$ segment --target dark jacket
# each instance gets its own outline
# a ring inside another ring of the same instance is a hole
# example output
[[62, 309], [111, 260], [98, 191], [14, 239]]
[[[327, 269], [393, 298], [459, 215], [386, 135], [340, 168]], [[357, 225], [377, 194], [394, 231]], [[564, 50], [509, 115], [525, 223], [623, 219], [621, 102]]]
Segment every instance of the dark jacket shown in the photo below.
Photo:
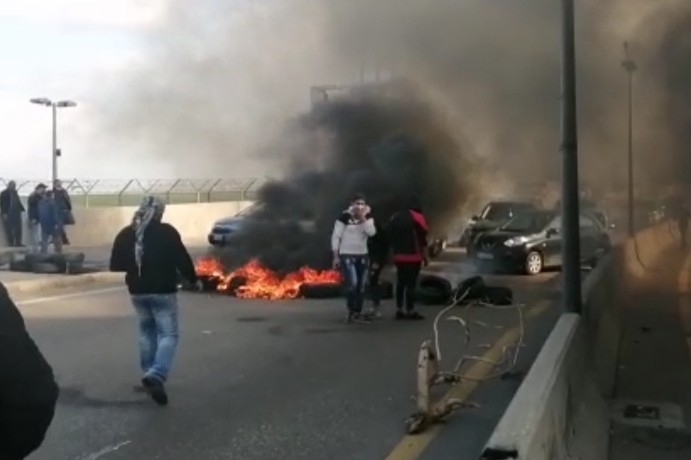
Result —
[[24, 458], [40, 446], [43, 441], [47, 430], [52, 420], [59, 393], [52, 369], [28, 333], [22, 315], [10, 297], [4, 285], [0, 283], [0, 434], [0, 458]]
[[13, 197], [16, 201], [17, 207], [15, 213], [18, 209], [19, 213], [26, 211], [22, 203], [16, 190], [11, 191], [8, 189], [4, 189], [0, 194], [0, 214], [4, 215], [8, 215], [11, 211], [11, 206]]
[[374, 219], [376, 234], [368, 239], [368, 251], [371, 262], [383, 265], [388, 261], [389, 245], [388, 237], [386, 231], [380, 223], [379, 219]]
[[61, 216], [54, 198], [44, 198], [38, 202], [38, 214], [41, 231], [47, 234], [54, 234], [62, 230], [62, 221]]
[[55, 199], [59, 210], [62, 211], [68, 210], [71, 211], [72, 207], [71, 199], [67, 190], [62, 188], [60, 189], [54, 189]]
[[390, 245], [392, 250], [394, 263], [418, 263], [423, 261], [425, 257], [427, 245], [428, 226], [424, 215], [420, 212], [412, 210], [405, 210], [394, 214], [389, 223], [387, 231]]
[[27, 206], [28, 210], [27, 215], [29, 222], [35, 221], [39, 221], [39, 204], [43, 198], [43, 196], [35, 192], [34, 192], [27, 198]]
[[193, 262], [181, 239], [180, 235], [174, 227], [168, 224], [159, 222], [151, 222], [144, 233], [144, 252], [142, 260], [142, 272], [140, 277], [135, 259], [135, 230], [130, 226], [123, 228], [116, 237], [113, 245], [110, 262], [110, 271], [126, 272], [126, 283], [131, 294], [163, 294], [176, 292], [178, 284], [178, 273], [186, 280], [195, 283], [197, 279]]

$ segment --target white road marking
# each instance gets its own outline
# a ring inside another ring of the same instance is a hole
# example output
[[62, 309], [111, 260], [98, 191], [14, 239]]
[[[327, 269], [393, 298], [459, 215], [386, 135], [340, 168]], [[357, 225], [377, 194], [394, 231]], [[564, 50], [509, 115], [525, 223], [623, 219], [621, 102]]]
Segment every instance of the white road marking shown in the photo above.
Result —
[[81, 460], [96, 460], [101, 458], [108, 454], [118, 450], [123, 447], [130, 444], [132, 442], [128, 440], [114, 445], [108, 446], [94, 453], [88, 455]]
[[98, 295], [113, 292], [125, 290], [126, 286], [116, 286], [107, 288], [91, 290], [82, 291], [66, 294], [45, 297], [41, 297], [15, 302], [19, 306], [23, 306], [58, 301], [73, 298], [84, 297], [92, 295]]

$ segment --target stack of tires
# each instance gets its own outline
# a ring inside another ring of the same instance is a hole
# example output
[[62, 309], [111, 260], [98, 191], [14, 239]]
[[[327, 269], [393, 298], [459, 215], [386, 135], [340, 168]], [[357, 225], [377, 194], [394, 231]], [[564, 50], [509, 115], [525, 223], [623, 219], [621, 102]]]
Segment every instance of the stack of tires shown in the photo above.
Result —
[[49, 254], [38, 254], [28, 253], [23, 255], [15, 254], [9, 265], [10, 271], [27, 272], [39, 274], [80, 274], [86, 271], [84, 265], [85, 257], [84, 253], [77, 252], [75, 253]]

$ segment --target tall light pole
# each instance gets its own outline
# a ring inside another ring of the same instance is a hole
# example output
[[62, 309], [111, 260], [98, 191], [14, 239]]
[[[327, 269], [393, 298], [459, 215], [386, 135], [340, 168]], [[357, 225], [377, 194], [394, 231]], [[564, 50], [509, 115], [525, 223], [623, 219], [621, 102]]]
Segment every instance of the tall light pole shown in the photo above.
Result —
[[633, 80], [634, 74], [637, 70], [637, 65], [630, 56], [629, 47], [628, 42], [624, 42], [624, 46], [625, 60], [621, 63], [628, 75], [628, 236], [632, 238], [635, 234], [634, 207], [634, 184], [633, 161]]
[[581, 267], [580, 252], [578, 154], [575, 46], [575, 23], [574, 0], [562, 0], [562, 87], [561, 122], [562, 184], [562, 230], [563, 234], [562, 257], [563, 286], [562, 293], [563, 308], [566, 312], [581, 313]]
[[52, 108], [52, 153], [51, 157], [52, 161], [52, 183], [54, 184], [58, 177], [58, 161], [59, 151], [57, 145], [57, 108], [67, 108], [77, 106], [76, 102], [69, 100], [53, 101], [47, 98], [33, 98], [29, 100], [32, 103]]

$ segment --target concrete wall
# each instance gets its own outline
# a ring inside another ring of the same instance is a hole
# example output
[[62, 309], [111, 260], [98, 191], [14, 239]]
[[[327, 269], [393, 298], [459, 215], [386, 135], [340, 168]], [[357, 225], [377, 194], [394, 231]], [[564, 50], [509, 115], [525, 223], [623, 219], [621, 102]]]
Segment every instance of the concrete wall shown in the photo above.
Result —
[[559, 460], [574, 459], [607, 460], [610, 428], [608, 402], [614, 390], [619, 345], [622, 327], [621, 314], [617, 304], [617, 292], [638, 279], [650, 267], [661, 252], [668, 251], [678, 240], [667, 224], [640, 231], [635, 239], [628, 240], [613, 250], [589, 275], [583, 285], [583, 315], [563, 314], [544, 345], [535, 362], [489, 440], [482, 459], [514, 458], [524, 460]]
[[[136, 207], [75, 208], [74, 212], [76, 225], [67, 227], [67, 231], [73, 246], [81, 247], [98, 246], [106, 246], [112, 244], [114, 237], [122, 228], [130, 223]], [[164, 221], [171, 223], [179, 230], [184, 240], [189, 243], [204, 241], [214, 222], [221, 218], [233, 216], [252, 203], [248, 201], [243, 202], [225, 202], [190, 204], [175, 204], [167, 206]], [[6, 241], [4, 229], [0, 229], [0, 244], [6, 247]], [[25, 227], [24, 242], [28, 242], [27, 230]]]

